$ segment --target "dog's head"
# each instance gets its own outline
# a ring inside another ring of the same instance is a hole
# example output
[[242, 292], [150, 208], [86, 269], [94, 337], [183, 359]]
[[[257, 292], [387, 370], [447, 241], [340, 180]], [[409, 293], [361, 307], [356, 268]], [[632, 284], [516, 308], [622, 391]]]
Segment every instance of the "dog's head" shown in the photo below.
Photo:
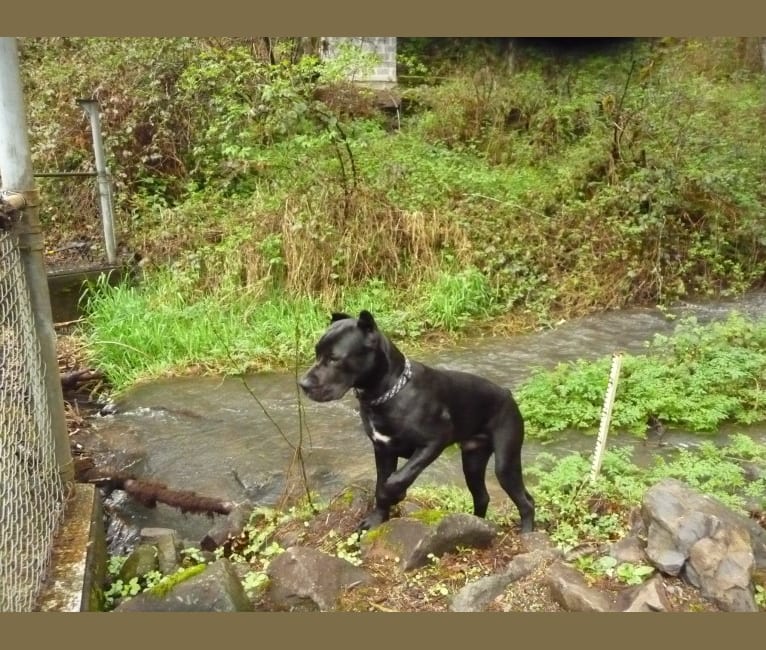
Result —
[[307, 396], [314, 401], [322, 402], [340, 399], [355, 386], [373, 371], [377, 357], [376, 351], [379, 347], [381, 336], [372, 314], [364, 309], [356, 319], [344, 313], [332, 313], [330, 326], [315, 345], [316, 361], [298, 382]]

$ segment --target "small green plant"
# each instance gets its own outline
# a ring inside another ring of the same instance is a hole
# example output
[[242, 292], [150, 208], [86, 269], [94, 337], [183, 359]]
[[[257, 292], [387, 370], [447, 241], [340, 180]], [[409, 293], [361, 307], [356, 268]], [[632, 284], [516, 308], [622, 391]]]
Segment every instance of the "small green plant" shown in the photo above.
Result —
[[592, 579], [603, 577], [616, 579], [628, 585], [635, 585], [640, 584], [655, 571], [654, 567], [647, 565], [638, 565], [626, 562], [621, 563], [613, 557], [607, 555], [601, 556], [586, 555], [575, 559], [575, 566], [583, 573]]
[[615, 569], [615, 577], [619, 580], [629, 585], [637, 585], [642, 583], [646, 578], [654, 573], [654, 567], [647, 565], [638, 565], [631, 563], [620, 563]]
[[124, 564], [127, 559], [127, 556], [121, 555], [114, 555], [109, 557], [107, 564], [107, 571], [108, 575], [114, 577], [118, 576]]
[[362, 534], [355, 532], [344, 538], [340, 537], [336, 531], [332, 530], [328, 534], [329, 539], [333, 544], [333, 552], [336, 557], [343, 559], [356, 566], [360, 566], [362, 563], [360, 542]]
[[440, 514], [462, 512], [472, 512], [473, 505], [470, 494], [464, 486], [456, 485], [440, 485], [424, 483], [414, 485], [408, 492], [409, 498], [422, 506], [424, 511], [422, 516], [431, 521], [437, 520]]
[[188, 547], [181, 550], [181, 555], [183, 556], [183, 560], [184, 564], [188, 565], [193, 564], [202, 564], [206, 563], [207, 559], [199, 548], [192, 547]]
[[759, 584], [755, 586], [755, 593], [754, 595], [756, 603], [761, 609], [766, 609], [766, 587]]
[[141, 592], [144, 588], [141, 584], [138, 577], [133, 577], [127, 583], [120, 579], [114, 580], [104, 594], [105, 600], [105, 605], [106, 609], [111, 609], [120, 601], [136, 595]]
[[242, 584], [245, 591], [249, 598], [254, 599], [268, 587], [269, 583], [269, 576], [263, 571], [249, 571], [244, 576], [242, 580]]

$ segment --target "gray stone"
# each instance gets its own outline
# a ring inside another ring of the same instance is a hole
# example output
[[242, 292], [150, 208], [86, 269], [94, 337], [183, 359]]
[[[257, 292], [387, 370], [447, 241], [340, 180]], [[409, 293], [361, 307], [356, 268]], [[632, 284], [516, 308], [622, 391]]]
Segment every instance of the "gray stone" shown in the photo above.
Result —
[[[642, 503], [642, 517], [647, 527], [647, 534], [650, 544], [652, 535], [664, 530], [670, 533], [672, 537], [679, 537], [685, 548], [678, 547], [677, 551], [686, 554], [689, 547], [697, 540], [689, 534], [696, 525], [705, 524], [706, 519], [698, 514], [712, 515], [728, 527], [741, 528], [747, 531], [750, 537], [757, 569], [766, 568], [766, 531], [750, 518], [735, 512], [716, 499], [695, 490], [675, 479], [664, 479], [653, 486], [645, 493]], [[654, 523], [654, 530], [649, 530]], [[684, 529], [681, 534], [678, 529]]]
[[484, 611], [489, 603], [502, 594], [508, 585], [515, 579], [507, 574], [494, 574], [471, 582], [462, 587], [453, 597], [450, 604], [450, 610], [456, 612], [479, 612]]
[[134, 549], [126, 559], [119, 573], [119, 578], [125, 582], [129, 582], [133, 578], [138, 578], [152, 571], [159, 569], [158, 554], [157, 548], [151, 544], [140, 544]]
[[475, 612], [484, 611], [493, 600], [503, 593], [509, 584], [528, 575], [537, 569], [542, 563], [558, 557], [560, 553], [557, 549], [548, 548], [543, 550], [537, 550], [515, 556], [504, 572], [484, 577], [467, 584], [453, 596], [450, 606], [450, 611], [461, 612]]
[[602, 592], [589, 586], [580, 572], [573, 568], [561, 562], [556, 562], [551, 566], [547, 578], [552, 598], [567, 611], [576, 612], [605, 612], [612, 611], [613, 607], [610, 598]]
[[373, 507], [375, 494], [375, 481], [368, 479], [363, 479], [348, 485], [341, 494], [341, 498], [348, 502], [347, 510], [360, 515], [365, 513]]
[[615, 610], [623, 612], [667, 612], [671, 610], [671, 605], [668, 599], [663, 580], [660, 575], [655, 575], [654, 577], [643, 583], [634, 587], [625, 589], [619, 594]]
[[166, 593], [147, 591], [122, 602], [114, 611], [119, 612], [141, 612], [145, 611], [162, 612], [200, 612], [204, 611], [221, 612], [252, 611], [252, 606], [230, 562], [224, 558], [204, 568], [202, 573], [196, 574], [170, 587]]
[[344, 591], [371, 582], [371, 577], [366, 571], [353, 565], [347, 561], [310, 548], [300, 547], [291, 547], [276, 557], [270, 562], [266, 572], [270, 580], [266, 593], [268, 599], [276, 610], [303, 611], [313, 610], [328, 611], [335, 609]]
[[200, 542], [200, 549], [207, 551], [213, 551], [226, 543], [231, 539], [240, 535], [249, 522], [254, 508], [253, 504], [246, 502], [236, 506], [229, 514], [222, 518], [219, 518], [215, 524], [206, 534]]
[[691, 547], [688, 562], [685, 568], [685, 576], [688, 582], [699, 588], [703, 596], [710, 599], [725, 611], [736, 611], [753, 612], [758, 610], [754, 597], [752, 582], [754, 570], [754, 558], [749, 537], [744, 530], [720, 526], [712, 535], [701, 539]]
[[445, 553], [456, 551], [460, 547], [483, 548], [489, 546], [496, 535], [496, 527], [482, 518], [470, 514], [458, 513], [444, 516], [438, 523], [429, 525], [414, 517], [400, 517], [385, 522], [362, 538], [362, 553], [364, 558], [394, 559], [404, 571], [412, 570], [428, 564], [430, 556], [440, 557]]
[[494, 525], [482, 518], [470, 514], [458, 513], [445, 516], [438, 524], [433, 532], [425, 537], [418, 545], [405, 563], [403, 569], [410, 570], [424, 565], [429, 562], [429, 554], [440, 558], [443, 554], [456, 551], [459, 547], [486, 548], [491, 544], [497, 533], [497, 529]]
[[523, 553], [530, 553], [536, 551], [549, 551], [561, 553], [556, 547], [546, 532], [542, 531], [533, 531], [535, 532], [523, 533], [520, 534], [521, 547]]
[[378, 559], [383, 560], [393, 560], [402, 568], [409, 566], [412, 558], [421, 544], [432, 532], [431, 528], [426, 524], [418, 519], [401, 517], [390, 520], [363, 535], [360, 542], [362, 557], [366, 560]]
[[642, 564], [646, 564], [648, 559], [644, 549], [644, 544], [638, 537], [630, 536], [617, 541], [609, 547], [608, 554], [621, 563]]
[[647, 490], [642, 503], [642, 514], [648, 530], [647, 556], [652, 563], [665, 573], [681, 576], [722, 609], [730, 611], [755, 611], [752, 580], [755, 569], [766, 562], [766, 532], [750, 519], [733, 511], [713, 498], [698, 492], [676, 480], [666, 479]]
[[142, 528], [140, 534], [142, 542], [153, 544], [157, 547], [158, 553], [158, 563], [160, 572], [166, 575], [173, 573], [180, 567], [180, 552], [183, 546], [175, 530], [166, 528]]

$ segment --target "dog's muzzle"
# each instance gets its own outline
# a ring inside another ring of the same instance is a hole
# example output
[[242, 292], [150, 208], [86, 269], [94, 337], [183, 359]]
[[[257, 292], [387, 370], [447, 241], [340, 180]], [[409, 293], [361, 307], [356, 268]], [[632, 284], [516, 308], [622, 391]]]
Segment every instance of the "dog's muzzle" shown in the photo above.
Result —
[[309, 372], [298, 381], [298, 384], [308, 398], [317, 402], [326, 402], [340, 399], [345, 395], [349, 388], [338, 384], [324, 384], [319, 382]]

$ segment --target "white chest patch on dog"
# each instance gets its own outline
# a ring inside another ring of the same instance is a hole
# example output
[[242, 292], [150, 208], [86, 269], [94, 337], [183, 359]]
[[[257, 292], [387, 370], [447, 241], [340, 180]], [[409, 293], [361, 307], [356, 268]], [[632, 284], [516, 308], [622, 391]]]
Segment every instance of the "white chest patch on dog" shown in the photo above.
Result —
[[384, 444], [388, 444], [391, 440], [391, 437], [385, 435], [374, 429], [373, 430], [372, 435], [372, 439], [375, 441], [380, 442]]

